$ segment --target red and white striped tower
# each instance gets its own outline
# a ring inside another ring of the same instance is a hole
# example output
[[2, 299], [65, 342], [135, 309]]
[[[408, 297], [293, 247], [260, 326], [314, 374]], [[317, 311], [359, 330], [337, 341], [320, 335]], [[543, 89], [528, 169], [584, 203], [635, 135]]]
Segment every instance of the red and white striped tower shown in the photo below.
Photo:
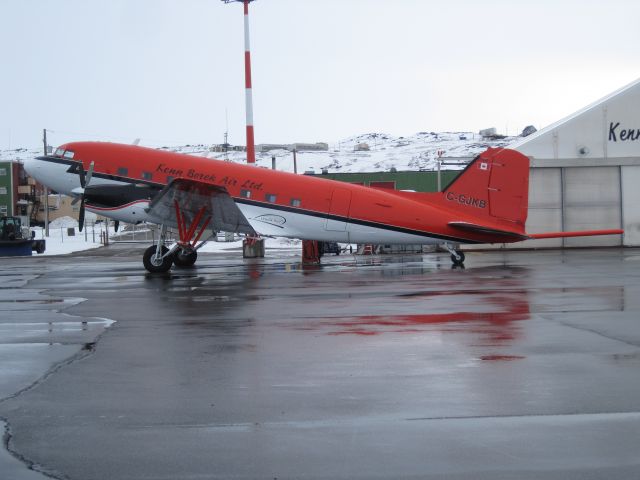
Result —
[[248, 14], [249, 3], [255, 0], [222, 0], [226, 3], [233, 1], [241, 1], [244, 5], [244, 35], [245, 61], [246, 115], [246, 141], [247, 163], [255, 164], [255, 147], [254, 134], [253, 117], [252, 94], [251, 72], [250, 51], [249, 19]]

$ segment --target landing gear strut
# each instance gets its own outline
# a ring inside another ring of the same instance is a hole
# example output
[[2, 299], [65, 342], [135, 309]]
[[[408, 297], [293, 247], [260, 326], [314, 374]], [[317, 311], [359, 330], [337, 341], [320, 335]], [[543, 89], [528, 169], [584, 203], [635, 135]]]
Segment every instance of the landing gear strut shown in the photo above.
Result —
[[165, 246], [166, 226], [161, 224], [160, 232], [157, 244], [150, 247], [144, 252], [143, 263], [146, 269], [152, 273], [164, 273], [170, 270], [171, 266], [182, 267], [190, 267], [194, 265], [197, 259], [197, 250], [203, 246], [214, 234], [197, 244], [211, 221], [211, 216], [205, 217], [206, 206], [203, 206], [194, 216], [189, 227], [187, 223], [187, 218], [181, 210], [177, 200], [174, 200], [174, 204], [179, 237], [179, 241], [170, 249]]
[[451, 260], [454, 267], [464, 266], [465, 254], [460, 250], [455, 250], [450, 244], [446, 243], [442, 246], [451, 254]]
[[143, 259], [143, 264], [148, 271], [152, 273], [165, 273], [171, 268], [173, 261], [173, 255], [165, 245], [166, 226], [162, 225], [160, 229], [159, 238], [157, 244], [150, 247], [144, 252]]

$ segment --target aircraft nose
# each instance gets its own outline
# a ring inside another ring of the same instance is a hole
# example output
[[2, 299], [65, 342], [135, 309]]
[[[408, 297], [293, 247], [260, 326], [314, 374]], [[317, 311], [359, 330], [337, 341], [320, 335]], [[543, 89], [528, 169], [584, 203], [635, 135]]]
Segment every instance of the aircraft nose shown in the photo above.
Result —
[[44, 157], [32, 157], [24, 160], [23, 165], [24, 169], [29, 176], [35, 179], [40, 182], [42, 181], [41, 176], [42, 176], [46, 161], [45, 162]]
[[29, 175], [34, 177], [33, 173], [37, 171], [38, 167], [41, 162], [42, 161], [37, 158], [39, 157], [33, 157], [35, 158], [31, 158], [24, 160], [23, 165], [24, 169], [27, 173]]

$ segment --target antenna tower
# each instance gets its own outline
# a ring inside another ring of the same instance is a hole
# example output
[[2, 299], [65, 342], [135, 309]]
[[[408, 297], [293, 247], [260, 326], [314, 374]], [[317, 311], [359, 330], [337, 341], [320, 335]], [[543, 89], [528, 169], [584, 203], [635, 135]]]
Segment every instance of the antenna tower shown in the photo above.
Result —
[[255, 164], [255, 149], [254, 134], [253, 117], [252, 94], [251, 74], [250, 53], [249, 19], [248, 14], [249, 3], [255, 0], [221, 0], [225, 3], [238, 2], [244, 3], [244, 36], [245, 58], [245, 78], [246, 100], [246, 141], [247, 163], [251, 164]]

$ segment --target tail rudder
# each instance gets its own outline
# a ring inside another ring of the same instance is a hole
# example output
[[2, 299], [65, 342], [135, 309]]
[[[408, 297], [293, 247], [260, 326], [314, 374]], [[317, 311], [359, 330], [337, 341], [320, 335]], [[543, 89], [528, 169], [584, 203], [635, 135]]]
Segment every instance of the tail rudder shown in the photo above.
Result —
[[529, 158], [516, 151], [499, 148], [490, 148], [473, 160], [449, 185], [442, 193], [442, 201], [448, 206], [472, 216], [500, 222], [508, 222], [518, 229], [524, 231], [528, 210]]

